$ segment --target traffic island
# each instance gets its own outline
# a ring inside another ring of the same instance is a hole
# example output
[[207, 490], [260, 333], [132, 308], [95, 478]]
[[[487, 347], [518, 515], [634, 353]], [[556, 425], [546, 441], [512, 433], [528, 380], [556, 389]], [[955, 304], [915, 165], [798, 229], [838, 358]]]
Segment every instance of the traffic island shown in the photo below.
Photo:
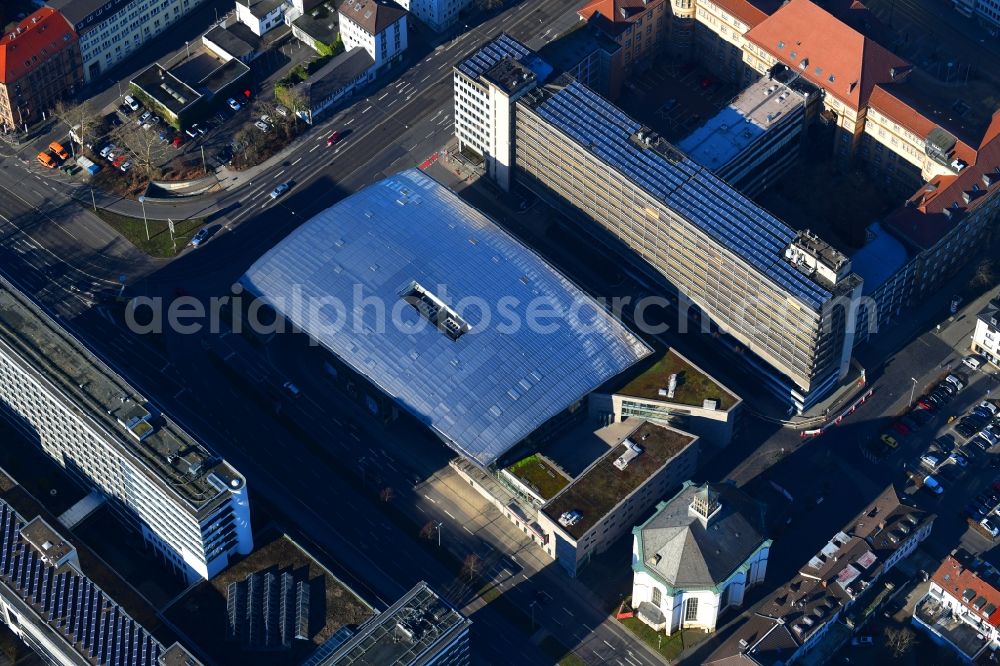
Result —
[[95, 214], [141, 251], [154, 258], [169, 258], [175, 256], [186, 247], [197, 230], [203, 226], [205, 218], [201, 217], [175, 221], [172, 234], [168, 221], [137, 218], [116, 213], [98, 207]]

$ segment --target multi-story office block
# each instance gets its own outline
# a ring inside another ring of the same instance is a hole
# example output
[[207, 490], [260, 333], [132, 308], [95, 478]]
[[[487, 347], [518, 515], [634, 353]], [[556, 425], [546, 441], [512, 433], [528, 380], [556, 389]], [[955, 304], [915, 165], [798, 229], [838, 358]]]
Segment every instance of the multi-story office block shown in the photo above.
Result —
[[394, 2], [382, 0], [348, 0], [339, 6], [340, 28], [345, 50], [349, 51], [356, 47], [364, 48], [374, 61], [377, 71], [400, 59], [407, 46], [407, 12]]
[[0, 290], [0, 413], [80, 482], [103, 493], [117, 514], [142, 534], [144, 540], [189, 581], [210, 577], [225, 567], [231, 555], [248, 553], [253, 550], [246, 480], [232, 467], [209, 451], [86, 349], [83, 344], [29, 303], [26, 298], [5, 284]]
[[516, 104], [516, 162], [518, 178], [548, 200], [568, 211], [600, 239], [654, 277], [668, 282], [739, 343], [739, 356], [755, 363], [767, 387], [802, 410], [830, 391], [848, 371], [854, 334], [854, 317], [862, 280], [851, 271], [851, 261], [811, 233], [797, 233], [652, 132], [585, 87], [564, 78], [527, 94]]
[[818, 90], [779, 64], [769, 75], [748, 86], [726, 107], [678, 143], [678, 147], [693, 160], [710, 169], [720, 178], [750, 197], [758, 194], [782, 177], [799, 160], [808, 118], [812, 117], [821, 97]]
[[80, 37], [79, 45], [82, 54], [84, 79], [87, 84], [98, 80], [103, 73], [124, 61], [145, 43], [159, 35], [201, 4], [205, 0], [50, 0], [45, 4], [61, 13], [72, 25]]
[[63, 17], [50, 8], [42, 7], [0, 36], [0, 125], [24, 131], [27, 125], [42, 119], [44, 113], [52, 108], [57, 101], [73, 94], [82, 82], [81, 58], [77, 35]]
[[470, 150], [483, 158], [486, 171], [504, 190], [509, 189], [512, 158], [513, 104], [521, 96], [544, 80], [551, 71], [550, 67], [525, 46], [505, 33], [501, 34], [457, 65], [454, 71], [454, 108], [455, 130], [460, 150]]
[[[179, 642], [167, 647], [134, 617], [137, 612], [152, 617], [152, 609], [123, 606], [124, 599], [114, 599], [90, 577], [95, 571], [83, 571], [76, 547], [41, 517], [25, 518], [4, 499], [0, 499], [0, 621], [48, 664], [70, 665], [129, 666], [201, 666], [199, 662]], [[100, 577], [112, 581], [121, 589], [127, 585], [112, 572], [105, 570]], [[21, 503], [38, 506], [32, 497], [20, 493]], [[13, 481], [0, 470], [0, 480], [6, 489]], [[89, 562], [99, 562], [91, 555]], [[139, 603], [135, 594], [130, 599]]]
[[990, 29], [991, 34], [995, 36], [1000, 28], [1000, 0], [952, 0], [955, 10], [967, 18], [974, 18], [980, 23]]

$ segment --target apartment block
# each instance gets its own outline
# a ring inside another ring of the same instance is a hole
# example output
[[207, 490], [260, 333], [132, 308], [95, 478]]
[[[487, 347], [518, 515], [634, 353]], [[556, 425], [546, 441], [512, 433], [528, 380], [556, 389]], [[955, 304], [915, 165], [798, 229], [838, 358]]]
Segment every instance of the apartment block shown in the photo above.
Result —
[[794, 231], [647, 128], [583, 86], [564, 78], [529, 93], [517, 102], [515, 152], [518, 177], [531, 189], [578, 220], [582, 228], [652, 277], [667, 283], [736, 341], [729, 350], [758, 370], [764, 387], [803, 410], [834, 388], [848, 371], [854, 332], [854, 315], [863, 280], [852, 272], [850, 260], [811, 233]]
[[[659, 54], [666, 50], [671, 36], [670, 26], [671, 14], [669, 0], [594, 0], [577, 11], [580, 18], [618, 43], [622, 49], [623, 66], [627, 72], [632, 70], [638, 62], [650, 62]], [[675, 0], [681, 4], [686, 3], [690, 6], [690, 0]]]
[[972, 337], [971, 348], [973, 352], [983, 355], [987, 361], [1000, 368], [1000, 297], [992, 301], [978, 313], [976, 325]]
[[237, 0], [235, 6], [238, 21], [249, 27], [254, 34], [259, 37], [279, 25], [283, 24], [286, 5], [282, 0]]
[[364, 48], [375, 63], [376, 70], [380, 70], [400, 59], [407, 46], [407, 12], [394, 2], [383, 0], [347, 0], [339, 6], [340, 32], [346, 52], [357, 47]]
[[1000, 1], [996, 0], [952, 0], [953, 8], [967, 18], [972, 18], [977, 20], [980, 24], [989, 29], [992, 36], [996, 37], [1000, 29]]
[[509, 190], [513, 160], [513, 102], [545, 80], [552, 69], [528, 48], [505, 33], [502, 33], [454, 67], [454, 108], [455, 130], [460, 150], [474, 153], [482, 157], [486, 172], [504, 190]]
[[72, 96], [83, 83], [79, 42], [74, 30], [62, 16], [50, 8], [43, 7], [24, 19], [0, 38], [0, 126], [26, 131], [28, 125], [40, 120], [59, 100]]
[[231, 556], [250, 553], [252, 545], [248, 491], [245, 479], [238, 471], [207, 449], [90, 352], [84, 345], [5, 282], [0, 290], [0, 413], [84, 486], [100, 491], [120, 518], [135, 529], [170, 566], [189, 581], [209, 578], [225, 567]]
[[47, 0], [46, 5], [60, 12], [73, 27], [79, 36], [79, 46], [82, 56], [84, 81], [88, 84], [99, 80], [107, 71], [126, 60], [147, 42], [161, 34], [201, 4], [205, 0]]
[[913, 551], [930, 533], [935, 519], [934, 515], [902, 501], [891, 485], [841, 530], [836, 533], [794, 576], [761, 602], [750, 616], [732, 631], [726, 641], [703, 662], [710, 666], [721, 666], [734, 663], [757, 664], [783, 664], [810, 663], [809, 657], [821, 658], [826, 652], [820, 646], [828, 635], [831, 627], [846, 619], [850, 626], [858, 626], [846, 616], [857, 608], [863, 617], [875, 597], [887, 594], [885, 584], [880, 582], [882, 576]]

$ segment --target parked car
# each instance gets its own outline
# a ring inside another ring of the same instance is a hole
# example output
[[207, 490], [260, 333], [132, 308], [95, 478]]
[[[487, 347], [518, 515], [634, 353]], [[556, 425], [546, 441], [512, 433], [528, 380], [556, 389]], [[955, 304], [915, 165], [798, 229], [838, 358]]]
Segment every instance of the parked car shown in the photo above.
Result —
[[227, 105], [234, 111], [239, 111], [242, 107], [240, 103], [231, 97], [226, 100]]
[[927, 466], [932, 470], [936, 469], [939, 465], [941, 461], [938, 457], [930, 454], [926, 454], [920, 457], [920, 462]]
[[978, 406], [986, 410], [992, 415], [997, 415], [998, 409], [997, 405], [987, 400], [983, 400]]
[[854, 637], [851, 642], [853, 646], [869, 646], [873, 645], [874, 641], [873, 637], [868, 635], [860, 635]]
[[990, 517], [986, 517], [981, 520], [979, 524], [983, 527], [985, 531], [989, 533], [994, 539], [1000, 536], [1000, 527]]
[[956, 389], [956, 390], [961, 391], [965, 386], [965, 384], [959, 376], [955, 374], [949, 374], [945, 379], [946, 382], [950, 382]]
[[132, 111], [137, 111], [140, 109], [140, 105], [131, 95], [126, 95], [124, 98], [124, 104]]
[[142, 125], [146, 123], [151, 118], [153, 114], [149, 111], [145, 111], [145, 112], [141, 114], [137, 120], [137, 125]]
[[968, 461], [966, 457], [960, 454], [956, 453], [952, 453], [949, 458], [952, 462], [960, 467], [965, 467], [968, 465]]
[[902, 421], [897, 421], [891, 424], [891, 428], [901, 435], [906, 436], [910, 434], [910, 430]]
[[291, 382], [287, 381], [281, 386], [291, 398], [296, 399], [300, 398], [302, 394], [300, 390], [296, 385]]
[[953, 436], [949, 434], [945, 434], [936, 438], [933, 442], [938, 448], [940, 450], [945, 453], [950, 453], [955, 447], [955, 441]]
[[271, 200], [276, 199], [289, 189], [290, 185], [286, 182], [279, 183], [271, 192], [270, 196]]
[[171, 144], [175, 149], [180, 147], [182, 145], [183, 141], [182, 137], [180, 135], [176, 135], [171, 142]]
[[973, 370], [978, 370], [982, 366], [983, 362], [982, 358], [976, 355], [968, 355], [963, 360], [963, 364], [972, 369]]
[[944, 489], [938, 481], [932, 475], [927, 475], [923, 481], [923, 486], [928, 490], [934, 494], [939, 495], [943, 493]]
[[107, 158], [109, 154], [116, 149], [114, 144], [108, 144], [100, 150], [99, 154], [101, 158]]
[[921, 425], [914, 417], [914, 413], [912, 412], [908, 414], [903, 416], [899, 419], [900, 423], [904, 425], [911, 431], [916, 431], [920, 429]]
[[892, 448], [897, 448], [898, 444], [895, 438], [890, 435], [886, 433], [881, 435], [881, 441], [887, 445]]
[[934, 416], [931, 410], [921, 409], [916, 409], [908, 416], [917, 423], [919, 428], [933, 420]]
[[193, 247], [197, 248], [207, 239], [209, 235], [209, 231], [207, 228], [203, 228], [194, 234], [190, 242]]
[[125, 103], [118, 105], [117, 110], [124, 115], [129, 115], [135, 111], [129, 107]]
[[123, 173], [127, 173], [131, 168], [132, 166], [130, 161], [125, 161], [119, 168]]
[[254, 121], [254, 126], [261, 130], [261, 131], [265, 133], [269, 132], [271, 128], [266, 122], [260, 120]]
[[274, 108], [277, 114], [283, 117], [287, 117], [289, 115], [289, 111], [284, 105], [278, 105]]
[[112, 163], [115, 168], [119, 168], [127, 161], [127, 157], [125, 154], [121, 154], [116, 157]]

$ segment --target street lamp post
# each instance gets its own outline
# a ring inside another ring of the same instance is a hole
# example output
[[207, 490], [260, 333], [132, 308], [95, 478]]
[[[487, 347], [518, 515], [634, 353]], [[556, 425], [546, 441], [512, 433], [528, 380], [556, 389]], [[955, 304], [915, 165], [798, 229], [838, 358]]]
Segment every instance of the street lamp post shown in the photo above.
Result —
[[915, 389], [917, 385], [917, 380], [911, 377], [912, 384], [911, 387], [911, 392], [908, 406], [912, 406], [913, 402], [914, 395]]
[[437, 530], [438, 539], [438, 543], [439, 549], [441, 546], [441, 529], [443, 525], [444, 524], [440, 521], [439, 521], [435, 523], [435, 526]]
[[145, 210], [144, 205], [145, 196], [140, 196], [138, 199], [142, 207], [144, 222], [145, 229], [147, 240], [148, 242], [150, 239], [150, 235], [148, 225], [148, 221]]

